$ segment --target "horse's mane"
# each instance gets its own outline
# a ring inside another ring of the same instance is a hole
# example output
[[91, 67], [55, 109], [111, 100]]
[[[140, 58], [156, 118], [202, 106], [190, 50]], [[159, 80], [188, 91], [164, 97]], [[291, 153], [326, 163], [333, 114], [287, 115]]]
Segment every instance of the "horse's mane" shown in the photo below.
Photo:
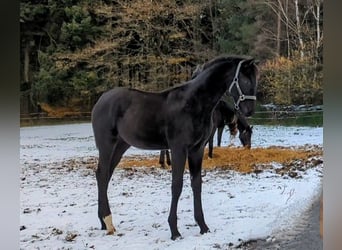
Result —
[[203, 69], [209, 68], [215, 64], [223, 62], [231, 62], [244, 60], [253, 59], [250, 57], [245, 56], [231, 55], [223, 55], [216, 57], [209, 61], [202, 64]]
[[[221, 55], [209, 61], [197, 66], [193, 73], [192, 72], [191, 80], [181, 83], [175, 85], [166, 89], [154, 92], [141, 90], [130, 88], [132, 90], [139, 92], [154, 94], [159, 93], [159, 94], [164, 93], [164, 94], [170, 91], [170, 90], [174, 90], [182, 87], [189, 84], [190, 81], [191, 81], [201, 73], [214, 65], [225, 62], [232, 62], [244, 60], [250, 60], [254, 58], [248, 56], [234, 55]], [[254, 72], [257, 76], [258, 72], [258, 67], [254, 64]]]
[[[254, 58], [248, 56], [232, 55], [221, 55], [209, 61], [202, 64], [203, 65], [198, 65], [192, 74], [192, 79], [193, 79], [202, 72], [206, 69], [209, 68], [214, 65], [223, 62], [232, 62], [244, 60], [250, 60]], [[258, 74], [258, 70], [255, 64], [254, 63], [255, 74]]]
[[[253, 58], [249, 56], [233, 55], [221, 55], [209, 61], [202, 64], [203, 65], [198, 65], [192, 74], [190, 81], [188, 81], [181, 83], [167, 89], [160, 91], [161, 92], [167, 92], [174, 89], [177, 89], [189, 84], [189, 82], [193, 80], [201, 73], [207, 69], [217, 64], [225, 62], [237, 62], [243, 60], [252, 60]], [[254, 62], [254, 74], [257, 75], [258, 73], [258, 69]]]

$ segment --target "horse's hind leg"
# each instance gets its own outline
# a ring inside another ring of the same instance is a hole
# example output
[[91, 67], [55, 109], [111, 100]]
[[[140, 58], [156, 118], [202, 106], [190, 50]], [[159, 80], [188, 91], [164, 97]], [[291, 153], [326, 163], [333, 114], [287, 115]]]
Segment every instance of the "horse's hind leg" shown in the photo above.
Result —
[[213, 142], [216, 129], [215, 127], [214, 127], [210, 135], [208, 143], [209, 144], [208, 155], [209, 158], [213, 158]]
[[161, 150], [160, 152], [159, 163], [161, 166], [161, 168], [165, 168], [165, 156], [166, 150]]
[[169, 150], [166, 150], [166, 155], [167, 163], [170, 167], [171, 163], [171, 160]]
[[115, 229], [112, 222], [111, 213], [108, 200], [107, 191], [109, 182], [113, 173], [114, 169], [119, 162], [124, 152], [131, 146], [119, 139], [114, 142], [109, 143], [109, 137], [107, 143], [103, 143], [99, 148], [99, 162], [98, 167], [96, 171], [96, 176], [98, 188], [98, 216], [100, 220], [101, 224], [101, 229], [107, 229], [107, 234], [113, 234], [115, 231]]
[[161, 150], [160, 153], [159, 162], [161, 166], [161, 168], [165, 168], [165, 157], [166, 155], [166, 160], [168, 165], [170, 166], [171, 165], [171, 161], [170, 157], [169, 150], [165, 149], [167, 150]]
[[202, 180], [201, 173], [203, 156], [204, 150], [203, 148], [199, 148], [199, 149], [191, 151], [189, 151], [188, 160], [189, 167], [191, 178], [191, 186], [193, 191], [194, 205], [194, 214], [195, 220], [199, 226], [200, 228], [200, 233], [203, 234], [208, 232], [209, 230], [205, 222], [203, 213], [201, 197], [202, 184]]
[[218, 127], [217, 130], [217, 146], [220, 147], [221, 145], [222, 136], [224, 127]]

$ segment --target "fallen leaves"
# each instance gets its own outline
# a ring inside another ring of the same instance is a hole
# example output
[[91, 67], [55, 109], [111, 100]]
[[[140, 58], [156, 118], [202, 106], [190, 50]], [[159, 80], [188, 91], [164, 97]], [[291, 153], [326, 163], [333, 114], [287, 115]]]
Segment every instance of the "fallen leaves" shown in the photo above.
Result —
[[[323, 163], [322, 157], [323, 153], [322, 147], [316, 146], [310, 146], [306, 145], [301, 147], [284, 147], [274, 146], [266, 148], [254, 148], [250, 149], [231, 147], [215, 147], [214, 150], [213, 158], [208, 158], [208, 153], [206, 148], [203, 159], [203, 170], [221, 169], [232, 170], [242, 173], [259, 173], [266, 169], [275, 168], [274, 165], [280, 165], [280, 167], [276, 169], [277, 173], [282, 174], [292, 172], [288, 176], [295, 177], [298, 175], [292, 171], [295, 170], [305, 170]], [[97, 157], [80, 158], [67, 160], [62, 163], [50, 164], [49, 168], [64, 169], [68, 171], [80, 170], [80, 169], [84, 170], [84, 175], [90, 175], [97, 167], [98, 162]], [[129, 170], [137, 167], [158, 168], [160, 167], [159, 160], [159, 156], [149, 155], [140, 155], [138, 156], [124, 156], [119, 163], [118, 167]]]
[[[238, 171], [244, 173], [248, 173], [256, 171], [262, 171], [259, 166], [262, 165], [265, 169], [273, 163], [278, 163], [287, 166], [299, 161], [301, 165], [309, 163], [315, 165], [322, 163], [322, 159], [317, 159], [311, 160], [313, 157], [322, 156], [322, 149], [318, 147], [312, 148], [313, 147], [290, 148], [280, 147], [258, 148], [251, 149], [224, 147], [215, 147], [214, 150], [213, 158], [208, 158], [207, 150], [205, 150], [203, 162], [203, 169], [214, 169], [218, 168]], [[136, 167], [159, 167], [159, 157], [143, 156], [139, 156], [137, 157], [124, 157], [118, 165], [123, 168]]]

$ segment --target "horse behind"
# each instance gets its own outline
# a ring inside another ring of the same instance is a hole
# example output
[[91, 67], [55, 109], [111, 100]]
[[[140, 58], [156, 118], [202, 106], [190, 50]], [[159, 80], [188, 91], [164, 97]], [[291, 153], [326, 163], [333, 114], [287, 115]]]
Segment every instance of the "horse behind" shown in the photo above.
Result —
[[[221, 99], [215, 108], [212, 117], [213, 115], [213, 122], [212, 133], [211, 131], [208, 143], [209, 141], [209, 151], [208, 155], [211, 159], [212, 157], [213, 147], [213, 143], [214, 135], [217, 129], [217, 138], [218, 146], [220, 146], [223, 130], [225, 125], [229, 125], [228, 126], [230, 130], [230, 135], [235, 136], [237, 132], [237, 121], [234, 110], [230, 109], [230, 108], [226, 102], [222, 100]], [[165, 168], [165, 157], [166, 155], [167, 164], [171, 166], [171, 161], [170, 157], [169, 152], [168, 150], [161, 150], [160, 153], [159, 162], [162, 168]]]
[[234, 111], [227, 102], [221, 100], [216, 107], [213, 114], [214, 126], [208, 142], [209, 146], [208, 154], [209, 158], [213, 158], [213, 144], [214, 136], [217, 129], [217, 146], [220, 147], [222, 138], [223, 130], [226, 125], [228, 126], [231, 136], [235, 136], [239, 130], [239, 138], [241, 143], [244, 147], [249, 149], [251, 146], [252, 126], [249, 125], [244, 115]]
[[96, 146], [99, 152], [98, 166], [96, 172], [96, 176], [98, 191], [98, 215], [102, 229], [107, 230], [107, 234], [113, 234], [116, 230], [113, 225], [111, 211], [109, 205], [107, 193], [108, 185], [114, 170], [125, 152], [131, 146], [151, 150], [159, 150], [170, 149], [173, 163], [171, 191], [172, 195], [171, 204], [168, 221], [171, 232], [171, 239], [175, 239], [181, 236], [178, 230], [177, 221], [177, 210], [178, 202], [183, 186], [183, 176], [186, 160], [188, 160], [194, 201], [194, 216], [202, 234], [210, 231], [204, 220], [201, 197], [201, 172], [204, 149], [210, 135], [213, 126], [212, 113], [215, 107], [227, 90], [234, 100], [235, 108], [240, 110], [244, 115], [249, 116], [255, 112], [255, 106], [257, 83], [257, 69], [253, 58], [224, 56], [215, 59], [203, 65], [203, 70], [196, 78], [174, 87], [158, 92], [145, 92], [134, 89], [118, 87], [104, 93], [93, 107], [92, 114], [92, 124]]
[[[213, 144], [215, 132], [217, 131], [217, 146], [220, 147], [222, 138], [223, 131], [225, 126], [228, 126], [231, 137], [235, 137], [239, 130], [239, 138], [241, 143], [245, 148], [250, 149], [251, 147], [252, 126], [249, 125], [244, 115], [236, 113], [229, 105], [226, 101], [220, 100], [214, 111], [213, 116], [213, 123], [214, 125], [208, 143], [209, 147], [208, 152], [208, 157], [211, 158], [213, 157]], [[166, 158], [166, 162], [170, 167], [171, 163], [170, 155], [168, 150], [160, 150], [159, 163], [161, 168], [165, 168], [165, 156]]]

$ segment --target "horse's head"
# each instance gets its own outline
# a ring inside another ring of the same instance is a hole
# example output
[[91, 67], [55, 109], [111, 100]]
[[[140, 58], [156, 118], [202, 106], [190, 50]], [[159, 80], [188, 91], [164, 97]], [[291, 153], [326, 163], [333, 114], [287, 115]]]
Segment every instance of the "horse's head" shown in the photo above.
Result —
[[197, 65], [191, 76], [191, 79], [193, 79], [197, 77], [197, 75], [199, 75], [204, 69], [203, 65]]
[[228, 125], [229, 131], [232, 138], [235, 137], [238, 131], [238, 117], [235, 113], [228, 122], [226, 119], [225, 124]]
[[250, 149], [251, 147], [251, 142], [252, 130], [253, 126], [249, 126], [249, 125], [242, 131], [240, 131], [239, 136], [239, 138], [241, 142], [244, 147]]
[[228, 123], [228, 125], [229, 131], [231, 136], [235, 137], [238, 131], [237, 124], [236, 122], [230, 122], [232, 123]]
[[236, 62], [236, 66], [234, 74], [232, 79], [231, 72], [229, 78], [233, 80], [227, 84], [229, 84], [228, 90], [234, 100], [235, 109], [243, 114], [247, 117], [252, 116], [255, 110], [256, 100], [257, 85], [258, 71], [254, 58], [250, 59], [242, 59]]
[[235, 110], [240, 112], [247, 117], [251, 116], [255, 111], [257, 87], [258, 69], [254, 58], [248, 58], [236, 56], [222, 56], [214, 59], [202, 65], [197, 66], [192, 75], [192, 79], [194, 79], [208, 68], [215, 67], [219, 65], [223, 67], [216, 67], [224, 70], [225, 74], [221, 74], [223, 73], [217, 70], [215, 75], [220, 75], [224, 78], [218, 77], [214, 79], [218, 80], [216, 81], [223, 80], [227, 83], [227, 91], [233, 98], [234, 102]]

